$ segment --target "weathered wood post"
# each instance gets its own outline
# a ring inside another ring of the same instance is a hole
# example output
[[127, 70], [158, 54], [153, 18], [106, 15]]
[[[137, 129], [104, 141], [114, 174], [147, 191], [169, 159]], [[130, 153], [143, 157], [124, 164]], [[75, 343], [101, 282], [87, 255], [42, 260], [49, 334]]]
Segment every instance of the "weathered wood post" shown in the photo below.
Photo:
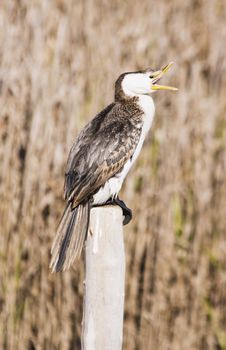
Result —
[[86, 247], [86, 268], [83, 325], [82, 350], [122, 350], [124, 298], [125, 272], [125, 259], [123, 235], [122, 222], [122, 210], [117, 206], [106, 206], [91, 209], [90, 226], [90, 231], [93, 233], [87, 238]]

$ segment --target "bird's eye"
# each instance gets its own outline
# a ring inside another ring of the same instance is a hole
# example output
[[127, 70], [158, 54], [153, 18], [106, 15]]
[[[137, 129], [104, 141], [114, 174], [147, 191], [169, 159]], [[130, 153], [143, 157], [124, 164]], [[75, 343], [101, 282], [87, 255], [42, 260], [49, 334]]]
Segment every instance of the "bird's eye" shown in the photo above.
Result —
[[155, 77], [152, 75], [150, 75], [149, 78], [152, 79]]

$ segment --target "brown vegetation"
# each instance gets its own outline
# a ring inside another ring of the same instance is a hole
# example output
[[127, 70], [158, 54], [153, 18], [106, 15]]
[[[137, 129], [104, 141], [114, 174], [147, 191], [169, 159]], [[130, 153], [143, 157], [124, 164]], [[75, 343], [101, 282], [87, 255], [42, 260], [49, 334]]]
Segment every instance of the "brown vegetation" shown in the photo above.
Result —
[[161, 92], [155, 93], [156, 117], [151, 136], [147, 142], [141, 156], [124, 186], [122, 196], [134, 212], [134, 220], [125, 230], [127, 262], [127, 277], [124, 340], [124, 350], [168, 349], [226, 349], [226, 104], [226, 58], [225, 54], [226, 32], [226, 4], [224, 0], [121, 1], [7, 0], [0, 3], [0, 89], [0, 135], [1, 139], [0, 158], [0, 349], [20, 350], [80, 349], [84, 268], [82, 259], [71, 271], [53, 276], [48, 269], [51, 243], [64, 205], [62, 200], [64, 167], [69, 149], [79, 130], [98, 111], [113, 100], [113, 83], [121, 72], [151, 66], [157, 68], [172, 60], [176, 62], [175, 69], [164, 80], [180, 88], [179, 93]]

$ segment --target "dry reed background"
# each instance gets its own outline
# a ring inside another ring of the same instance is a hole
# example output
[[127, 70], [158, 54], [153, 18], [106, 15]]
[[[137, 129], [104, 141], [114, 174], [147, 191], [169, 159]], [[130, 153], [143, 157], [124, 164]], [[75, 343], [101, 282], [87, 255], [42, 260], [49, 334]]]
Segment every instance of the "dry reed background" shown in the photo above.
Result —
[[0, 5], [0, 106], [0, 167], [0, 218], [1, 222], [0, 253], [0, 349], [39, 349], [80, 349], [84, 269], [82, 260], [70, 272], [53, 276], [49, 271], [50, 247], [62, 209], [63, 176], [67, 154], [79, 130], [99, 110], [113, 100], [113, 82], [121, 72], [151, 66], [158, 68], [172, 60], [176, 62], [174, 70], [164, 81], [179, 87], [179, 93], [161, 92], [155, 94], [156, 117], [152, 133], [137, 164], [130, 175], [123, 191], [123, 197], [134, 211], [134, 220], [125, 230], [127, 258], [127, 280], [124, 337], [124, 349], [132, 350], [151, 349], [167, 350], [226, 349], [226, 87], [226, 2], [222, 0], [123, 1], [3, 0]]

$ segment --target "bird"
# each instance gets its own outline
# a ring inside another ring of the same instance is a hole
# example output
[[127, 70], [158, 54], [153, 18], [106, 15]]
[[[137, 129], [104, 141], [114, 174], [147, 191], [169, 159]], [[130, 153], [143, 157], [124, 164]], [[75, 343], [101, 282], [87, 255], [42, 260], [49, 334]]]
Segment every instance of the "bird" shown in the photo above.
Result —
[[80, 256], [88, 232], [90, 212], [92, 207], [110, 204], [119, 205], [122, 209], [124, 218], [123, 225], [128, 224], [132, 217], [132, 212], [120, 198], [118, 194], [129, 171], [140, 153], [146, 136], [152, 125], [155, 109], [152, 93], [158, 90], [166, 90], [177, 91], [175, 87], [160, 85], [156, 84], [174, 63], [171, 62], [160, 70], [148, 69], [124, 73], [119, 76], [115, 83], [115, 91], [114, 102], [110, 104], [99, 113], [85, 126], [76, 139], [69, 153], [66, 169], [64, 188], [64, 198], [66, 202], [66, 206], [60, 221], [51, 250], [51, 256], [50, 269], [54, 272], [64, 271], [70, 268], [76, 258]]

